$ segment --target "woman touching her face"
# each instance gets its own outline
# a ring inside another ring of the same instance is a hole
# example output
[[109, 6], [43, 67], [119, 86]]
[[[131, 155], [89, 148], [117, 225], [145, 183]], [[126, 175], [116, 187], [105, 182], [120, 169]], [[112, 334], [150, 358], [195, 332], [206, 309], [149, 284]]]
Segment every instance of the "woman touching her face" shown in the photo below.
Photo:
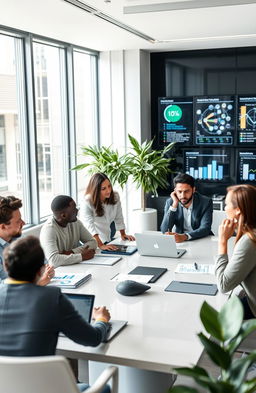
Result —
[[[245, 294], [242, 299], [244, 310], [244, 319], [256, 318], [256, 187], [247, 184], [232, 186], [227, 189], [226, 204], [225, 210], [227, 217], [221, 224], [219, 228], [218, 253], [216, 260], [216, 268], [215, 270], [219, 289], [223, 292], [227, 292], [234, 289], [238, 285], [242, 286]], [[235, 247], [232, 255], [228, 257], [228, 240], [236, 231]]]
[[86, 190], [84, 199], [81, 205], [81, 209], [80, 218], [86, 227], [96, 240], [100, 249], [105, 250], [115, 250], [116, 246], [105, 244], [112, 240], [115, 234], [116, 230], [119, 230], [122, 240], [136, 240], [133, 236], [126, 234], [120, 199], [119, 194], [113, 190], [112, 185], [108, 177], [102, 173], [96, 173], [91, 178]]

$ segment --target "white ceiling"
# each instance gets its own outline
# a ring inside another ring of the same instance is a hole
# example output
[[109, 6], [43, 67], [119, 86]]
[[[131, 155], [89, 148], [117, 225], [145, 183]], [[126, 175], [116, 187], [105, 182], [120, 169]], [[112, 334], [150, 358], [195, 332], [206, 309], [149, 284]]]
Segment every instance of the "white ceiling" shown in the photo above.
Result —
[[[216, 0], [198, 0], [206, 3], [209, 7], [158, 12], [150, 12], [131, 14], [124, 14], [123, 9], [126, 6], [176, 2], [181, 0], [113, 0], [109, 2], [102, 0], [81, 0], [86, 3], [151, 37], [160, 42], [153, 44], [115, 26], [61, 0], [0, 0], [0, 24], [17, 28], [101, 51], [108, 50], [133, 49], [143, 49], [151, 51], [160, 51], [211, 48], [246, 46], [256, 45], [256, 4], [210, 7], [211, 2]], [[195, 0], [184, 0], [188, 2]]]

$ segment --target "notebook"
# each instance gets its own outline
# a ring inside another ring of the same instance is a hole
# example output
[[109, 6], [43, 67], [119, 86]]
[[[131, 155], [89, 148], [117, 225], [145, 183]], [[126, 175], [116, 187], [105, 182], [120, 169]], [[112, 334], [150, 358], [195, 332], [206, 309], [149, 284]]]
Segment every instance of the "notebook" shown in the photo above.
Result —
[[97, 254], [92, 259], [80, 262], [80, 263], [88, 265], [104, 265], [111, 266], [118, 262], [118, 261], [122, 259], [121, 255], [120, 257], [116, 256], [106, 255]]
[[138, 249], [138, 253], [141, 255], [151, 256], [164, 257], [178, 258], [182, 256], [186, 251], [185, 249], [177, 249], [175, 240], [173, 235], [165, 235], [160, 233], [158, 234], [155, 232], [153, 230], [151, 234], [149, 231], [145, 233], [135, 233], [136, 242]]
[[198, 294], [214, 296], [217, 292], [218, 291], [217, 286], [216, 284], [202, 283], [191, 282], [177, 281], [172, 281], [165, 289], [165, 291], [173, 292], [177, 292], [193, 294]]
[[[91, 319], [94, 305], [95, 296], [93, 295], [81, 294], [65, 294], [68, 298], [73, 304], [75, 308], [79, 313], [88, 323], [92, 323]], [[127, 325], [128, 321], [120, 320], [111, 320], [110, 323], [110, 332], [109, 330], [108, 336], [105, 342], [107, 342], [111, 340], [115, 335]]]
[[137, 266], [136, 268], [129, 272], [129, 275], [153, 275], [153, 277], [148, 281], [146, 282], [150, 283], [153, 283], [157, 281], [167, 270], [167, 268], [161, 268], [141, 266]]
[[91, 274], [77, 273], [65, 273], [61, 274], [55, 273], [57, 274], [53, 277], [48, 285], [53, 286], [57, 286], [63, 288], [70, 289], [74, 289], [78, 287], [87, 281], [91, 278]]
[[137, 251], [137, 247], [133, 246], [124, 245], [116, 244], [111, 243], [111, 245], [113, 245], [117, 247], [117, 250], [101, 250], [101, 253], [104, 254], [121, 255], [131, 255]]

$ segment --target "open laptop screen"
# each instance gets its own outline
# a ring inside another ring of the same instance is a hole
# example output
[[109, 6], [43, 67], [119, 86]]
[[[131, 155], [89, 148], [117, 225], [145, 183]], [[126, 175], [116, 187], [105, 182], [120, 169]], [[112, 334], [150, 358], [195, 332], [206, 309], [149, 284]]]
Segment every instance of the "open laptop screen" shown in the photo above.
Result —
[[95, 296], [94, 295], [76, 294], [67, 294], [68, 293], [65, 294], [72, 303], [81, 316], [89, 323], [91, 322], [91, 319], [93, 308]]

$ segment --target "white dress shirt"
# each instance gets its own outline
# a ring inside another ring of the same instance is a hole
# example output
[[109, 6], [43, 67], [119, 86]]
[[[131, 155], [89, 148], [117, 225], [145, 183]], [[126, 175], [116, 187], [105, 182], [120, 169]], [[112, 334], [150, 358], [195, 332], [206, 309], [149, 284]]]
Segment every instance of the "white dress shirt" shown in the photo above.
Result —
[[117, 201], [114, 205], [108, 204], [103, 203], [104, 213], [101, 217], [97, 216], [94, 208], [90, 201], [90, 195], [86, 195], [81, 203], [80, 208], [80, 212], [79, 217], [85, 226], [92, 235], [98, 234], [100, 238], [103, 243], [111, 241], [111, 234], [110, 225], [113, 221], [115, 222], [116, 230], [121, 230], [125, 229], [125, 226], [122, 211], [120, 199], [118, 192], [114, 192], [115, 196], [115, 200]]
[[[189, 232], [193, 231], [192, 225], [191, 224], [191, 220], [193, 205], [193, 199], [191, 205], [187, 208], [181, 204], [181, 206], [183, 209], [183, 216], [184, 220], [183, 223], [184, 233], [187, 235], [188, 239], [188, 240], [192, 238], [191, 237], [189, 234]], [[170, 207], [170, 211], [175, 211], [178, 209], [171, 206]], [[177, 228], [173, 229], [176, 230], [176, 229]], [[171, 228], [170, 229], [171, 231]]]

